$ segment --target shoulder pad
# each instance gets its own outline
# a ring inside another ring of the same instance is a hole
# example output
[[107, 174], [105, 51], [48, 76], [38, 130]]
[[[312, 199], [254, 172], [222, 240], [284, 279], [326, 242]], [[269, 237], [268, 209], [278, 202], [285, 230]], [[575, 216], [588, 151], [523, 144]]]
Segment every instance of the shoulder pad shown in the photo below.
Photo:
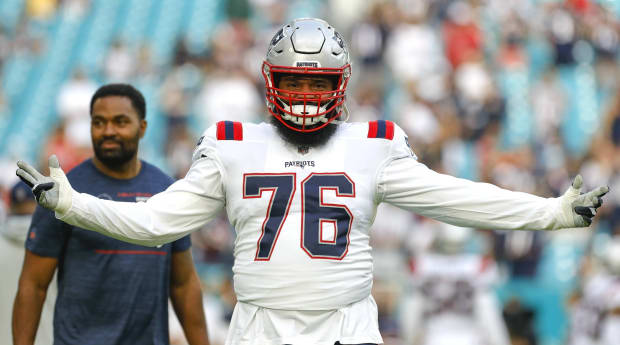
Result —
[[390, 121], [384, 120], [379, 120], [375, 121], [370, 121], [368, 131], [368, 138], [377, 138], [391, 140], [394, 138], [394, 123]]
[[221, 121], [217, 123], [216, 136], [217, 140], [234, 140], [241, 141], [243, 138], [243, 128], [241, 122], [225, 121]]

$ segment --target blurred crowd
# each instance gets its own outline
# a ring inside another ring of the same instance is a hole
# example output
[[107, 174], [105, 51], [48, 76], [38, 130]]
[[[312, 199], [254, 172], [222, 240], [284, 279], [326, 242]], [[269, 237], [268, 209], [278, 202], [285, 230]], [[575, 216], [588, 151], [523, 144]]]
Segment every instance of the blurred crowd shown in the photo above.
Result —
[[[177, 36], [170, 60], [154, 59], [150, 40], [130, 44], [113, 36], [94, 70], [72, 65], [62, 86], [54, 93], [56, 121], [39, 153], [43, 163], [50, 153], [56, 153], [66, 171], [90, 155], [89, 98], [100, 83], [126, 82], [155, 88], [148, 107], [147, 121], [160, 124], [164, 133], [157, 153], [161, 167], [179, 179], [190, 166], [192, 150], [201, 131], [219, 120], [258, 121], [265, 119], [264, 84], [260, 69], [269, 40], [281, 24], [294, 17], [314, 16], [326, 19], [344, 34], [355, 62], [347, 99], [352, 121], [393, 120], [405, 130], [418, 159], [437, 171], [548, 197], [560, 196], [578, 172], [583, 175], [587, 189], [606, 184], [612, 188], [590, 229], [554, 233], [481, 231], [448, 234], [444, 225], [382, 205], [372, 231], [376, 271], [375, 292], [385, 344], [611, 344], [620, 331], [620, 227], [620, 91], [619, 87], [620, 3], [612, 0], [387, 0], [356, 1], [340, 0], [291, 1], [277, 0], [221, 0], [222, 14], [214, 30], [198, 44]], [[234, 303], [231, 274], [234, 233], [224, 216], [193, 235], [194, 258], [203, 282], [210, 334], [215, 344], [222, 343]], [[14, 28], [0, 27], [0, 77], [10, 73], [9, 58], [18, 54], [35, 62], [52, 43], [45, 40], [46, 21], [62, 12], [78, 17], [86, 16], [97, 0], [28, 0]], [[10, 122], [13, 91], [0, 87], [0, 122]], [[429, 335], [446, 328], [466, 330], [458, 340]], [[8, 190], [15, 179], [5, 172], [1, 178], [8, 209]], [[479, 323], [468, 326], [453, 315], [480, 315]], [[174, 343], [184, 343], [180, 331], [172, 332]]]

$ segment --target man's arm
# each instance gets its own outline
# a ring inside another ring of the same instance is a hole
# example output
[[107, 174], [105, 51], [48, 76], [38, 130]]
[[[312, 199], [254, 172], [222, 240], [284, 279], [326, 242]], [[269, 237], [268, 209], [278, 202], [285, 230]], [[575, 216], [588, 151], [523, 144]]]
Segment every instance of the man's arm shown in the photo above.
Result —
[[184, 331], [186, 337], [190, 345], [209, 344], [204, 309], [203, 311], [202, 294], [199, 279], [195, 270], [191, 254], [191, 249], [184, 250], [186, 251], [172, 253], [172, 260], [170, 290], [170, 297], [176, 314]]
[[153, 196], [146, 202], [132, 203], [99, 199], [91, 195], [76, 192], [71, 186], [59, 165], [56, 156], [50, 156], [50, 177], [45, 177], [25, 162], [18, 162], [17, 175], [33, 188], [33, 193], [41, 206], [55, 211], [57, 218], [69, 224], [98, 232], [104, 235], [128, 242], [142, 245], [155, 246], [174, 241], [198, 229], [216, 216], [224, 207], [225, 200], [219, 164], [212, 158], [205, 157], [195, 160], [186, 176], [173, 184], [166, 190]]
[[40, 319], [42, 307], [45, 300], [49, 284], [52, 279], [58, 263], [57, 258], [39, 256], [26, 249], [22, 271], [19, 282], [18, 290], [14, 301], [12, 325], [13, 341], [14, 345], [32, 345], [34, 342]]
[[378, 191], [379, 201], [384, 201], [401, 208], [453, 225], [485, 229], [528, 230], [554, 230], [564, 228], [588, 226], [598, 207], [602, 204], [602, 196], [608, 191], [608, 187], [600, 187], [585, 194], [579, 192], [582, 183], [580, 175], [576, 178], [574, 183], [564, 195], [558, 198], [544, 198], [531, 194], [507, 190], [488, 183], [480, 183], [435, 172], [411, 157], [392, 160], [381, 172], [378, 178]]

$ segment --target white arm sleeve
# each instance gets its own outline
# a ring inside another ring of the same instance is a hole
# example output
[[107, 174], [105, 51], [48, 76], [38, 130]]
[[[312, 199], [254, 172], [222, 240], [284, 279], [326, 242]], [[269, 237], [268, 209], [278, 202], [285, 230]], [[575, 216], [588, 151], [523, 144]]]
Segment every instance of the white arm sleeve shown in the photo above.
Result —
[[65, 214], [56, 213], [57, 218], [69, 224], [94, 231], [124, 241], [142, 245], [155, 246], [174, 241], [198, 229], [213, 218], [224, 208], [225, 202], [221, 173], [216, 160], [206, 157], [196, 160], [184, 178], [174, 183], [166, 190], [153, 196], [146, 202], [119, 202], [99, 199], [93, 196], [83, 193], [73, 192], [72, 206]]
[[379, 201], [383, 201], [404, 209], [444, 222], [459, 226], [487, 229], [509, 229], [552, 230], [565, 227], [559, 219], [560, 209], [559, 199], [553, 198], [543, 198], [531, 194], [506, 190], [491, 184], [475, 182], [435, 172], [410, 156], [395, 159], [387, 163], [378, 176], [378, 191]]

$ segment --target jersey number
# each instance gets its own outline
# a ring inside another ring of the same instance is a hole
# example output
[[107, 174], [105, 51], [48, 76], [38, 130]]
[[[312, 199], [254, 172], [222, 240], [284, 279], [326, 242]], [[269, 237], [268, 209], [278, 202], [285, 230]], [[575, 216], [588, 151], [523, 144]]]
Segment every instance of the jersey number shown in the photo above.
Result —
[[[343, 259], [348, 250], [349, 234], [353, 219], [351, 211], [344, 205], [326, 203], [323, 199], [323, 192], [327, 190], [334, 190], [337, 197], [355, 197], [355, 186], [352, 180], [344, 173], [313, 173], [301, 182], [302, 215], [301, 238], [301, 247], [311, 258], [320, 259]], [[244, 174], [244, 198], [262, 198], [262, 191], [270, 191], [271, 195], [265, 220], [262, 225], [262, 232], [258, 242], [255, 260], [269, 260], [271, 256], [281, 229], [287, 217], [296, 188], [296, 174], [292, 173], [282, 174]]]

